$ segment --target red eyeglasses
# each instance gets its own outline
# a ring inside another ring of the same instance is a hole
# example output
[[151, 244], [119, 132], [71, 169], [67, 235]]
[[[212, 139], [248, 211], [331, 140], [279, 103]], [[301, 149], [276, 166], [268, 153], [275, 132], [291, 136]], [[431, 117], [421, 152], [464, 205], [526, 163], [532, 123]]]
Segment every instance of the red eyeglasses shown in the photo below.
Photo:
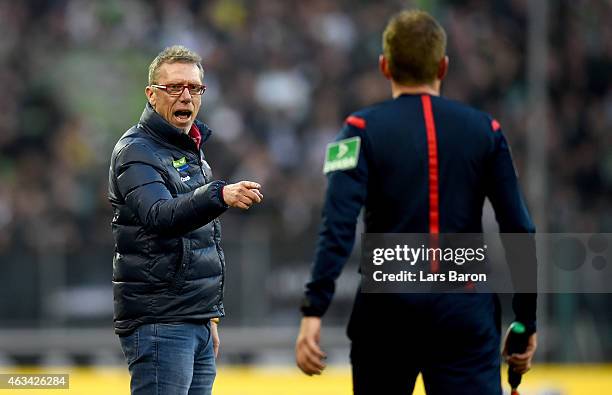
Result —
[[171, 96], [180, 96], [183, 92], [186, 87], [191, 95], [202, 95], [206, 89], [206, 85], [190, 84], [172, 84], [164, 85], [152, 84], [151, 87], [152, 87], [164, 90]]

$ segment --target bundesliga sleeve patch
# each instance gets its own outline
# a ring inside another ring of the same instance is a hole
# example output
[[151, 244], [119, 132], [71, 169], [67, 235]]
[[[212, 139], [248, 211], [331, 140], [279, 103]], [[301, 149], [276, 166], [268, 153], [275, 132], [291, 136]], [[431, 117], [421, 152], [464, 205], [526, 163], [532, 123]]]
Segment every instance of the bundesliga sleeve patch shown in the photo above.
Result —
[[358, 162], [361, 138], [357, 136], [358, 137], [354, 137], [333, 142], [327, 145], [325, 161], [323, 172], [325, 174], [338, 170], [348, 170], [356, 167]]

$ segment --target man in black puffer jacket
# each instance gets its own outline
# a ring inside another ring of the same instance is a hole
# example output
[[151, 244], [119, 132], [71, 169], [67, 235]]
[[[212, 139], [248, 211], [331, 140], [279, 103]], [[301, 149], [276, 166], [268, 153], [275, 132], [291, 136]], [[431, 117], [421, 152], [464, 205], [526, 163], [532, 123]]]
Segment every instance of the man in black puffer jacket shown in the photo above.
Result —
[[263, 199], [258, 183], [247, 181], [226, 185], [225, 181], [212, 181], [212, 172], [203, 155], [202, 146], [212, 132], [196, 118], [204, 91], [201, 57], [183, 46], [173, 46], [162, 51], [149, 66], [149, 84], [145, 90], [148, 102], [138, 124], [128, 130], [119, 140], [112, 153], [109, 177], [109, 196], [114, 212], [112, 226], [115, 242], [113, 262], [114, 324], [130, 369], [132, 394], [210, 394], [216, 371], [215, 362], [219, 343], [216, 320], [223, 315], [224, 256], [220, 243], [221, 235], [219, 217], [229, 206], [246, 209]]

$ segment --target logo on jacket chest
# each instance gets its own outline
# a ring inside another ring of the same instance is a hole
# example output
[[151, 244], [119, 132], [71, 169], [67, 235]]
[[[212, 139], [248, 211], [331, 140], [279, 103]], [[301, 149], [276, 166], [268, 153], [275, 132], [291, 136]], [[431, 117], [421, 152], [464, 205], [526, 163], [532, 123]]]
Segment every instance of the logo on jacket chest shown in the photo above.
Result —
[[[189, 166], [187, 163], [186, 157], [182, 157], [182, 158], [175, 160], [172, 161], [173, 166], [179, 173], [187, 170]], [[182, 174], [179, 179], [183, 182], [188, 182], [191, 178], [188, 174], [184, 176]]]
[[182, 158], [175, 160], [174, 159], [172, 163], [174, 168], [175, 167], [179, 172], [186, 170], [188, 167], [187, 160], [186, 162], [186, 157], [182, 157]]

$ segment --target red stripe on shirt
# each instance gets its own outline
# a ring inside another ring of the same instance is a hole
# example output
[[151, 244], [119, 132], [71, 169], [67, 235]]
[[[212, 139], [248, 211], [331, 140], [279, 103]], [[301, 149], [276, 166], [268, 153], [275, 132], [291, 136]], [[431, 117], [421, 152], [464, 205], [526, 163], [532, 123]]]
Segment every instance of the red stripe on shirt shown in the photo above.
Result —
[[[421, 95], [427, 136], [428, 158], [429, 201], [429, 234], [439, 234], [439, 177], [438, 154], [436, 132], [435, 125], [431, 103], [431, 99], [429, 95]], [[434, 273], [439, 271], [439, 263], [435, 258], [431, 263], [431, 271]]]
[[356, 116], [350, 115], [352, 116], [347, 117], [345, 121], [348, 124], [356, 127], [361, 129], [365, 129], [366, 125], [366, 123], [365, 119]]

